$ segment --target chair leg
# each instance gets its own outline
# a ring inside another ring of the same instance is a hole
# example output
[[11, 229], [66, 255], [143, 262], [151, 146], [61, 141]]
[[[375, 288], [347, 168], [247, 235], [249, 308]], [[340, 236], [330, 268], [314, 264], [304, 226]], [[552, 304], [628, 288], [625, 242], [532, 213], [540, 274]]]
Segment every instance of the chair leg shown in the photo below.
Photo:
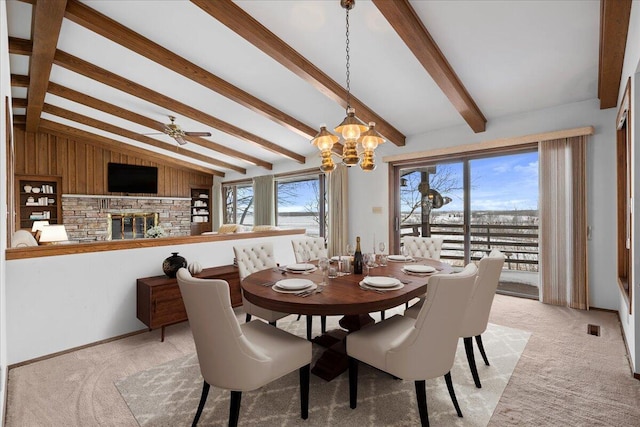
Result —
[[202, 390], [201, 397], [198, 408], [193, 421], [192, 423], [192, 427], [196, 427], [200, 417], [207, 399], [208, 394], [210, 387], [210, 385], [205, 381], [204, 380]]
[[409, 308], [409, 302], [406, 302], [405, 305], [405, 310]]
[[245, 319], [245, 323], [249, 323], [251, 321], [252, 315], [248, 313], [247, 312]]
[[453, 385], [450, 372], [449, 371], [446, 375], [445, 373], [445, 379], [450, 396], [457, 413], [458, 417], [463, 417], [463, 415], [458, 404]]
[[313, 318], [311, 315], [307, 315], [306, 318], [306, 328], [307, 340], [310, 341], [311, 341], [312, 336], [312, 328]]
[[416, 396], [420, 417], [422, 427], [429, 427], [428, 413], [426, 397], [426, 380], [416, 380], [415, 383]]
[[299, 321], [301, 319], [301, 315], [299, 314], [297, 317], [296, 321]]
[[477, 335], [475, 338], [479, 349], [483, 358], [485, 365], [490, 366], [490, 364], [486, 355], [483, 345], [481, 335]]
[[349, 356], [349, 384], [350, 406], [351, 409], [355, 409], [357, 405], [357, 399], [358, 365], [358, 360]]
[[321, 318], [321, 332], [322, 334], [326, 333], [326, 324], [327, 324], [326, 320], [327, 320], [325, 315], [322, 315]]
[[475, 384], [477, 388], [482, 388], [481, 384], [477, 370], [474, 353], [472, 337], [465, 337], [464, 340], [465, 349], [468, 361], [473, 378]]
[[230, 406], [229, 427], [236, 427], [238, 423], [239, 419], [239, 415], [241, 402], [241, 398], [242, 392], [238, 391], [231, 391], [231, 402]]
[[381, 320], [385, 320], [385, 311], [383, 310], [381, 311], [380, 312], [381, 316]]
[[309, 394], [310, 374], [310, 364], [307, 364], [299, 369], [300, 385], [301, 416], [302, 419], [308, 419]]
[[276, 321], [272, 321], [274, 322], [269, 322], [269, 324], [275, 327], [276, 327]]

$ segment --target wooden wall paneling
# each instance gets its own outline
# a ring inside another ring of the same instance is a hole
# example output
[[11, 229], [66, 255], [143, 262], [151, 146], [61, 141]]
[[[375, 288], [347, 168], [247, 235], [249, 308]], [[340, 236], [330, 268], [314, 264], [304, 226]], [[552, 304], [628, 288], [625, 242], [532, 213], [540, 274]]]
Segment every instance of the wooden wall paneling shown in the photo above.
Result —
[[69, 184], [67, 179], [68, 173], [67, 140], [60, 138], [56, 138], [56, 155], [58, 162], [57, 170], [57, 174], [64, 177], [62, 181], [62, 193], [68, 193]]
[[99, 190], [107, 188], [106, 177], [105, 171], [107, 162], [104, 159], [103, 154], [103, 150], [99, 148], [95, 147], [93, 151], [93, 186], [95, 193], [93, 194], [101, 194], [104, 192]]

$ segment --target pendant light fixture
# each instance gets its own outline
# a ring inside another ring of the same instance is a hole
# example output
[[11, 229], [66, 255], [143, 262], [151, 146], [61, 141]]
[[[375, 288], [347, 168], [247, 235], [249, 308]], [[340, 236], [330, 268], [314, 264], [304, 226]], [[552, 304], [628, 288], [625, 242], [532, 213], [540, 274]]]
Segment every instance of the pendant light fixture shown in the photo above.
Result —
[[[350, 66], [349, 11], [355, 7], [355, 0], [341, 0], [340, 4], [346, 11], [346, 86], [347, 92], [346, 105], [346, 117], [334, 130], [341, 135], [344, 142], [342, 157], [342, 162], [348, 166], [359, 164], [363, 171], [372, 171], [376, 168], [374, 151], [378, 145], [385, 142], [384, 138], [375, 130], [375, 122], [370, 122], [368, 127], [355, 117], [355, 109], [351, 107], [350, 82]], [[320, 168], [323, 172], [328, 173], [334, 170], [336, 166], [332, 157], [332, 146], [341, 139], [326, 129], [326, 125], [322, 124], [319, 132], [311, 141], [321, 152], [322, 163]]]

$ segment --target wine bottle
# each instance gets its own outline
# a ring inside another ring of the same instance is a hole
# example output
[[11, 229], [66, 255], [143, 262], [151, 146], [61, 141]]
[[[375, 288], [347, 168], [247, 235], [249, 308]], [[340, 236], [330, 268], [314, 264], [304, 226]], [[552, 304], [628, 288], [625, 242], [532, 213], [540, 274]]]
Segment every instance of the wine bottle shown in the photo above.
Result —
[[356, 251], [355, 249], [353, 264], [354, 274], [362, 274], [363, 272], [363, 256], [361, 250], [360, 242], [360, 238], [359, 235], [356, 239]]

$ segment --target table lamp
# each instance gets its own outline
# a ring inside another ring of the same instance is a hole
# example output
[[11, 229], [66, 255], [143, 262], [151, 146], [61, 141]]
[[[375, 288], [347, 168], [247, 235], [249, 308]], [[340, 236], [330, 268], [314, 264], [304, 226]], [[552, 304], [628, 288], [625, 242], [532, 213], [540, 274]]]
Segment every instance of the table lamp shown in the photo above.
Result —
[[39, 232], [39, 238], [38, 240], [39, 244], [55, 244], [59, 242], [65, 241], [69, 240], [64, 225], [45, 225]]
[[34, 235], [37, 231], [42, 230], [43, 226], [47, 226], [49, 225], [49, 221], [34, 221], [31, 231]]

